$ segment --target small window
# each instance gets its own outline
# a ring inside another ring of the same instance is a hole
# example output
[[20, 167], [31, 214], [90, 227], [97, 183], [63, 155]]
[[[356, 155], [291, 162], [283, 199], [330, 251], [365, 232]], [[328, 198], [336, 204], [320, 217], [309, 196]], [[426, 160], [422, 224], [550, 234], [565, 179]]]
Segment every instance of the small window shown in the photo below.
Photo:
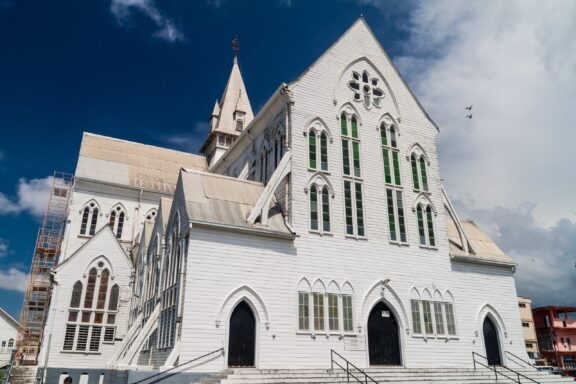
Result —
[[311, 130], [309, 134], [309, 168], [312, 169], [316, 169], [317, 165], [317, 148], [316, 135], [315, 131]]
[[9, 339], [8, 344], [8, 348], [12, 348], [14, 345], [14, 339]]
[[353, 316], [352, 295], [342, 295], [343, 317], [343, 328], [345, 332], [353, 332]]
[[529, 327], [529, 323], [525, 322], [523, 322], [522, 325], [524, 328], [528, 328]]
[[519, 307], [521, 308], [525, 308], [526, 306], [526, 304], [524, 303], [519, 303]]
[[428, 336], [434, 334], [432, 315], [430, 301], [424, 301], [422, 302], [423, 306], [423, 310], [424, 326], [425, 332]]
[[453, 304], [449, 302], [446, 302], [445, 305], [446, 318], [448, 333], [450, 335], [456, 335], [456, 326], [454, 312], [453, 308]]
[[441, 302], [434, 302], [434, 310], [436, 329], [436, 334], [439, 335], [445, 335], [444, 319], [443, 310], [443, 306]]
[[309, 191], [310, 207], [310, 230], [328, 233], [331, 231], [330, 204], [330, 193], [327, 186], [320, 187], [315, 184], [312, 184]]
[[91, 236], [95, 234], [97, 223], [98, 218], [99, 210], [94, 202], [90, 202], [82, 211], [82, 219], [81, 224], [80, 235]]
[[92, 268], [89, 273], [88, 277], [87, 286], [87, 290], [85, 295], [84, 304], [84, 308], [92, 308], [92, 306], [94, 295], [95, 288], [96, 284], [97, 272], [96, 268]]
[[[114, 311], [118, 310], [119, 289], [118, 285], [114, 285], [111, 289], [110, 296], [109, 304], [108, 306], [108, 310]], [[109, 318], [114, 315], [108, 315]]]
[[419, 301], [412, 299], [411, 302], [412, 321], [413, 333], [416, 334], [420, 334], [422, 333], [421, 322], [421, 318]]
[[80, 306], [82, 291], [82, 281], [78, 281], [74, 284], [73, 288], [70, 303], [70, 307], [73, 308], [79, 308]]

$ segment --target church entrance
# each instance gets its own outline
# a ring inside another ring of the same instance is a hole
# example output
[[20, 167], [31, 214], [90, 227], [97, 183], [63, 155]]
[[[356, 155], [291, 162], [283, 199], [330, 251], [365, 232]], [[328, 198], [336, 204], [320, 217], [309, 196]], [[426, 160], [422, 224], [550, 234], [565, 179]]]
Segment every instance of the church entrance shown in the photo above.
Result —
[[234, 310], [231, 316], [229, 324], [228, 367], [255, 367], [256, 320], [253, 312], [250, 306], [243, 300]]
[[487, 316], [484, 321], [483, 325], [484, 343], [486, 351], [486, 355], [487, 359], [489, 365], [500, 365], [502, 364], [500, 351], [500, 347], [498, 333], [497, 329], [493, 321]]
[[394, 314], [385, 303], [380, 302], [371, 310], [368, 320], [368, 333], [369, 355], [370, 365], [387, 365], [396, 366], [401, 365], [399, 332], [399, 328], [397, 320]]

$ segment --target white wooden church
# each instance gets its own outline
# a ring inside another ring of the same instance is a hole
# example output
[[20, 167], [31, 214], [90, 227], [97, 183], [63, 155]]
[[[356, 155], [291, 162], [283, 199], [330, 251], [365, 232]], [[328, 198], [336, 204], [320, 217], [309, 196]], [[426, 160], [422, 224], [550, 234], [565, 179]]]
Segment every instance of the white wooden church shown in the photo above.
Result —
[[211, 131], [198, 155], [85, 133], [81, 143], [62, 254], [53, 274], [54, 284], [51, 307], [44, 334], [38, 374], [47, 383], [62, 383], [69, 375], [75, 383], [124, 383], [184, 364], [171, 379], [189, 383], [196, 378], [238, 367], [277, 369], [330, 368], [332, 350], [362, 369], [374, 366], [429, 367], [473, 367], [472, 351], [484, 356], [492, 363], [506, 364], [511, 353], [526, 358], [514, 277], [515, 265], [473, 222], [459, 219], [442, 185], [436, 145], [439, 129], [423, 109], [364, 20], [360, 18], [294, 82], [281, 84], [255, 116], [235, 57], [222, 98], [216, 102], [211, 117]]

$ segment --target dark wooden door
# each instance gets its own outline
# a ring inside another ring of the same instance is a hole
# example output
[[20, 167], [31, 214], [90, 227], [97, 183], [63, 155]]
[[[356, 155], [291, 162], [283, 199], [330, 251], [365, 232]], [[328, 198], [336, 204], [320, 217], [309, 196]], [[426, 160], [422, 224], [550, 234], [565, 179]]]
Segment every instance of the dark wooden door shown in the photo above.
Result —
[[232, 314], [230, 319], [229, 330], [228, 365], [231, 367], [254, 367], [255, 365], [256, 320], [252, 310], [248, 304], [244, 301], [237, 305]]
[[501, 360], [499, 340], [497, 329], [495, 325], [492, 320], [487, 316], [484, 321], [483, 326], [484, 342], [486, 351], [486, 355], [489, 365], [501, 365], [502, 361]]
[[401, 365], [400, 350], [399, 332], [397, 320], [391, 310], [383, 302], [379, 302], [372, 310], [369, 316], [368, 323], [368, 333], [369, 355], [370, 365]]

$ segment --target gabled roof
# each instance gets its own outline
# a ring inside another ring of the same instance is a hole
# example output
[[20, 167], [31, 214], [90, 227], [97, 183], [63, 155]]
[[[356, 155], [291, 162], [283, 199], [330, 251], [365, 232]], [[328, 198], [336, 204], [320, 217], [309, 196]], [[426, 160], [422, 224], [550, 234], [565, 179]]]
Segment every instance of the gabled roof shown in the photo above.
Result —
[[234, 57], [233, 66], [220, 103], [217, 107], [215, 104], [213, 114], [218, 113], [218, 121], [217, 126], [212, 127], [212, 131], [218, 131], [236, 135], [240, 134], [236, 129], [235, 124], [233, 119], [235, 111], [240, 111], [245, 113], [244, 122], [244, 126], [248, 125], [254, 117], [252, 109], [236, 57]]
[[0, 317], [3, 317], [6, 321], [14, 326], [14, 328], [18, 329], [21, 327], [20, 323], [16, 320], [7, 312], [2, 308], [0, 306]]
[[255, 224], [250, 224], [246, 221], [250, 213], [254, 208], [260, 196], [264, 190], [264, 186], [260, 183], [243, 180], [225, 176], [183, 169], [180, 178], [188, 216], [193, 225], [205, 225], [229, 230], [246, 231], [284, 238], [293, 238], [292, 234], [286, 225], [281, 213], [271, 209], [267, 225]]
[[133, 265], [132, 260], [126, 252], [108, 224], [107, 224], [99, 230], [87, 241], [81, 246], [65, 260], [59, 263], [54, 269], [55, 273], [59, 272], [62, 268], [66, 267], [70, 262], [77, 255], [82, 252], [87, 248], [89, 248], [92, 244], [94, 242], [101, 237], [105, 236], [109, 236], [109, 241], [113, 242], [124, 256], [128, 264], [131, 266]]
[[351, 33], [357, 28], [362, 28], [369, 33], [380, 49], [381, 54], [383, 55], [390, 64], [393, 70], [410, 94], [421, 111], [434, 127], [439, 131], [439, 127], [428, 114], [419, 101], [410, 87], [400, 73], [398, 69], [386, 52], [384, 48], [366, 21], [363, 16], [359, 16], [351, 26], [327, 49], [324, 52], [315, 62], [311, 65], [295, 80], [289, 84], [289, 88], [294, 85], [302, 78], [326, 56], [330, 55], [331, 51], [350, 33]]
[[89, 133], [84, 133], [82, 140], [78, 162], [75, 174], [75, 178], [92, 180], [163, 193], [172, 194], [178, 179], [179, 171], [181, 167], [203, 170], [207, 170], [207, 163], [205, 157], [188, 153]]
[[169, 220], [171, 208], [173, 200], [172, 198], [162, 197], [160, 200], [159, 209], [162, 222], [162, 227], [165, 232], [165, 230]]

